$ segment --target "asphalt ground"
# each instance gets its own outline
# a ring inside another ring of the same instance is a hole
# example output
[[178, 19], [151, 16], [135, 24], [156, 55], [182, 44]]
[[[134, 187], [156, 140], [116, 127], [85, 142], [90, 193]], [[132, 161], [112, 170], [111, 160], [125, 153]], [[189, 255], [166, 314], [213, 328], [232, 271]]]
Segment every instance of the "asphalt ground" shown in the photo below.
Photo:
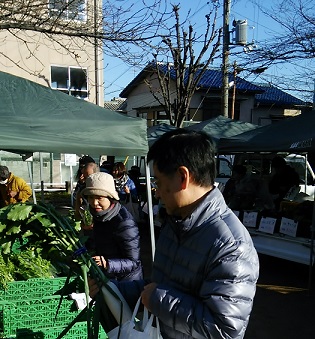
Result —
[[[260, 275], [249, 324], [244, 339], [315, 339], [315, 268], [310, 269], [309, 266], [288, 261], [264, 255], [259, 255], [260, 263]], [[147, 225], [140, 225], [141, 243], [141, 254], [145, 277], [149, 276], [152, 262], [150, 236], [149, 230]]]
[[315, 270], [307, 265], [300, 264], [264, 255], [259, 255], [260, 261], [260, 272], [254, 304], [250, 320], [245, 337], [247, 339], [315, 339]]

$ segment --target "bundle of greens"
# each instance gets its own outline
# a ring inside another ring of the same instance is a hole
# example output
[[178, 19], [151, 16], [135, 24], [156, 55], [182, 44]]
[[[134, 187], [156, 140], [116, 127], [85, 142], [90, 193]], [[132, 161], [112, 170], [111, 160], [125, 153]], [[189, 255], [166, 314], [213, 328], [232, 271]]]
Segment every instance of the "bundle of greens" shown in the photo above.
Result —
[[9, 282], [15, 281], [14, 274], [15, 269], [14, 264], [10, 261], [5, 262], [1, 254], [0, 257], [0, 289], [3, 288], [7, 288]]
[[0, 253], [0, 289], [2, 288], [6, 289], [9, 282], [22, 280], [26, 280], [32, 278], [53, 278], [57, 273], [56, 269], [49, 260], [43, 259], [39, 251], [33, 248], [30, 248], [20, 252], [12, 253], [9, 257], [5, 255], [5, 260]]

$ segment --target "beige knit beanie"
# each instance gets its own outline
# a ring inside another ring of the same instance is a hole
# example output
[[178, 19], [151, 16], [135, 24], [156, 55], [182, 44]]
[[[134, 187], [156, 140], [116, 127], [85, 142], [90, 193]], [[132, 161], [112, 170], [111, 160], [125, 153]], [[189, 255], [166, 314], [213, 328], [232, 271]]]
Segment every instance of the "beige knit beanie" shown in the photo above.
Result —
[[90, 175], [86, 178], [86, 187], [82, 190], [81, 194], [84, 195], [92, 195], [103, 196], [115, 199], [115, 200], [119, 200], [119, 197], [117, 192], [115, 188], [115, 184], [112, 175], [102, 172], [98, 172]]

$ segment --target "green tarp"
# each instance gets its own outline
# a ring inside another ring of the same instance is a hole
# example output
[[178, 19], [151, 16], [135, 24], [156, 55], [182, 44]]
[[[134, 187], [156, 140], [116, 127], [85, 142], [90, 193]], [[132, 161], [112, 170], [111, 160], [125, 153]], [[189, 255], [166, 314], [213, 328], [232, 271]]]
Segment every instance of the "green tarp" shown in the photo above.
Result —
[[197, 131], [203, 131], [213, 138], [214, 142], [218, 143], [220, 138], [228, 138], [237, 135], [246, 131], [254, 130], [261, 127], [250, 123], [237, 120], [230, 119], [223, 116], [219, 116], [196, 124], [193, 124], [185, 128]]
[[161, 124], [155, 125], [148, 128], [147, 130], [148, 140], [149, 146], [150, 146], [161, 136], [165, 133], [172, 130], [177, 129], [175, 126], [170, 125], [163, 123]]
[[[199, 131], [203, 131], [212, 137], [215, 143], [218, 143], [219, 139], [225, 137], [231, 137], [246, 131], [253, 130], [259, 128], [259, 126], [246, 122], [235, 120], [221, 116], [220, 116], [204, 121], [197, 123], [191, 123], [191, 125], [184, 128], [191, 130]], [[153, 126], [148, 128], [148, 141], [150, 146], [162, 135], [166, 132], [171, 130], [176, 129], [176, 127], [169, 125], [163, 123], [163, 124]]]
[[0, 149], [10, 151], [35, 152], [62, 153], [88, 154], [97, 156], [103, 154], [121, 156], [146, 155], [148, 147], [146, 119], [128, 117], [120, 113], [106, 109], [96, 105], [24, 79], [0, 71], [0, 130], [1, 136]]
[[282, 152], [299, 153], [313, 151], [315, 150], [315, 111], [312, 111], [293, 117], [247, 132], [237, 135], [233, 137], [220, 139], [218, 149], [221, 154], [225, 154], [241, 152]]

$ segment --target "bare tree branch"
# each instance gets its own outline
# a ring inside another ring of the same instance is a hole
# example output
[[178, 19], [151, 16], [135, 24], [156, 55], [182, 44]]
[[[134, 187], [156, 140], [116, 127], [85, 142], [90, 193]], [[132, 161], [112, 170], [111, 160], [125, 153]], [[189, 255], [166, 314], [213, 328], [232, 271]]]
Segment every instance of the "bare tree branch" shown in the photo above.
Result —
[[[291, 65], [291, 77], [289, 73], [286, 77], [279, 78], [273, 77], [275, 81], [274, 85], [279, 85], [275, 82], [279, 82], [281, 89], [286, 90], [290, 89], [295, 92], [300, 90], [303, 85], [304, 100], [312, 100], [311, 95], [312, 81], [308, 83], [307, 79], [315, 77], [314, 67], [315, 47], [315, 9], [313, 3], [307, 0], [275, 0], [272, 4], [271, 8], [264, 7], [264, 2], [253, 0], [252, 1], [264, 15], [272, 19], [281, 29], [277, 32], [267, 30], [266, 34], [269, 34], [269, 38], [264, 41], [260, 41], [256, 42], [259, 47], [246, 54], [242, 53], [230, 53], [238, 58], [238, 65], [249, 73], [258, 75], [260, 70], [264, 71], [260, 73], [260, 79], [265, 79], [266, 81], [271, 78], [265, 71], [271, 66], [282, 68]], [[298, 65], [309, 63], [314, 65], [307, 67], [298, 67]], [[304, 80], [304, 86], [299, 80]]]
[[[217, 11], [218, 7], [214, 6], [212, 11], [206, 17], [206, 29], [202, 39], [203, 43], [198, 54], [196, 51], [201, 36], [196, 36], [193, 26], [190, 24], [187, 31], [183, 28], [185, 26], [181, 23], [179, 14], [180, 8], [174, 4], [173, 8], [175, 23], [169, 30], [169, 34], [163, 37], [161, 45], [155, 46], [154, 61], [154, 70], [159, 84], [159, 88], [154, 88], [152, 82], [157, 79], [152, 76], [151, 81], [146, 80], [150, 91], [153, 96], [163, 108], [170, 123], [170, 124], [178, 127], [182, 126], [183, 121], [188, 118], [191, 100], [203, 75], [218, 52], [222, 35], [221, 28], [216, 27]], [[165, 61], [160, 63], [159, 58], [164, 54], [168, 60], [168, 55], [170, 55], [172, 62]]]
[[23, 44], [27, 44], [30, 55], [38, 60], [40, 59], [36, 54], [36, 48], [39, 33], [47, 38], [42, 39], [41, 43], [47, 43], [50, 48], [52, 44], [63, 53], [68, 53], [78, 60], [77, 49], [82, 50], [84, 42], [91, 45], [102, 46], [104, 52], [110, 55], [119, 55], [122, 50], [132, 51], [130, 46], [137, 44], [142, 44], [155, 38], [158, 30], [166, 14], [166, 0], [145, 0], [129, 2], [129, 5], [113, 0], [96, 0], [96, 9], [94, 1], [76, 0], [8, 0], [0, 2], [0, 46], [12, 37], [18, 40]]

